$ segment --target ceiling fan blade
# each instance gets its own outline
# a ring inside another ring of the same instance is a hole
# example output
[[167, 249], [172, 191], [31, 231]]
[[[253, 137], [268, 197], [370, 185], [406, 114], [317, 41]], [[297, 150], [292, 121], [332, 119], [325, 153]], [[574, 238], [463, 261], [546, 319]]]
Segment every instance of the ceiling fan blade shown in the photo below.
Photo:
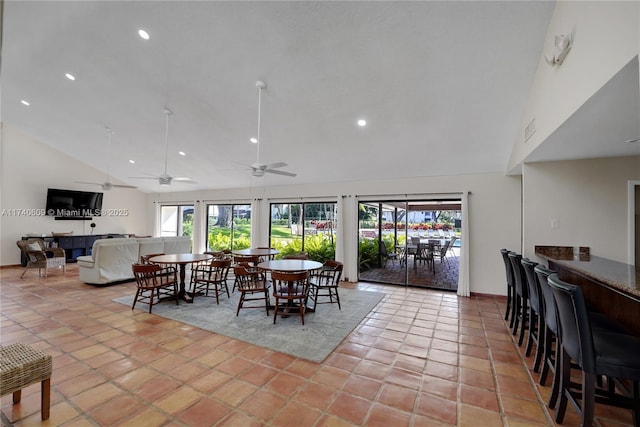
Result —
[[160, 177], [156, 176], [143, 176], [145, 177], [139, 176], [135, 176], [137, 177], [128, 177], [131, 179], [151, 179], [156, 180]]
[[264, 172], [269, 173], [287, 176], [294, 177], [296, 176], [296, 174], [291, 172], [276, 170], [269, 169], [265, 169]]
[[100, 186], [104, 184], [102, 183], [90, 182], [76, 181], [74, 182], [79, 184], [94, 185], [100, 185]]
[[175, 177], [174, 176], [173, 181], [179, 182], [192, 183], [197, 183], [191, 179], [192, 178], [186, 177]]
[[126, 185], [112, 184], [112, 187], [123, 188], [137, 188], [136, 186]]
[[288, 166], [287, 165], [287, 163], [281, 162], [275, 162], [277, 163], [268, 164], [266, 165], [266, 169], [275, 169]]

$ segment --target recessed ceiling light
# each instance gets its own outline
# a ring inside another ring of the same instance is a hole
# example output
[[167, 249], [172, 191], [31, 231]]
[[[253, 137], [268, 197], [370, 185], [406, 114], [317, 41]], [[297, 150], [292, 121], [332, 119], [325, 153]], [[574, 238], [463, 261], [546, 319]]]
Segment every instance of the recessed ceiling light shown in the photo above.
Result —
[[179, 151], [178, 154], [182, 156], [186, 156], [186, 153], [182, 151]]
[[71, 75], [73, 74], [67, 73], [65, 75], [67, 79], [72, 80], [70, 81], [74, 81], [75, 80], [75, 76]]
[[26, 106], [30, 106], [30, 103], [29, 102], [25, 100], [21, 100], [21, 103]]
[[130, 165], [131, 164], [135, 164], [136, 163], [135, 160], [131, 160], [133, 159], [129, 160]]
[[257, 138], [253, 137], [251, 137], [250, 140], [250, 142], [256, 144], [258, 142]]
[[148, 33], [143, 29], [139, 29], [138, 32], [139, 36], [143, 39], [145, 40], [149, 40], [150, 37]]
[[366, 126], [367, 122], [367, 121], [363, 119], [359, 119], [357, 122], [358, 126], [362, 127]]

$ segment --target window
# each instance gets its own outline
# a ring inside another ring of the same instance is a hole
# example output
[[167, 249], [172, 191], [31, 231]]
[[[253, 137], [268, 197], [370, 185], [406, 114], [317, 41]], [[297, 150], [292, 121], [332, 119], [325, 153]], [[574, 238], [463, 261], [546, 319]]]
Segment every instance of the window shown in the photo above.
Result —
[[163, 205], [161, 208], [161, 226], [160, 235], [164, 237], [167, 236], [193, 236], [193, 227], [194, 205]]
[[306, 252], [309, 258], [321, 262], [335, 258], [337, 205], [335, 202], [321, 203], [304, 203], [284, 204], [272, 203], [270, 207], [271, 216], [270, 221], [270, 246], [280, 252], [279, 256], [295, 253]]
[[210, 204], [207, 207], [207, 250], [225, 250], [242, 249], [250, 247], [251, 241], [251, 205], [246, 205], [224, 204], [226, 205]]

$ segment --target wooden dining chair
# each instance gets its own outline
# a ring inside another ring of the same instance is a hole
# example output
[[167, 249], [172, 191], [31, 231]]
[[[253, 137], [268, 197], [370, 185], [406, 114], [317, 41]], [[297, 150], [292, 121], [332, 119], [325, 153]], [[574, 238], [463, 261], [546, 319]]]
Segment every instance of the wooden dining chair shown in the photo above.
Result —
[[[275, 325], [278, 314], [285, 316], [299, 313], [303, 326], [304, 324], [304, 315], [308, 290], [308, 272], [284, 272], [272, 271], [271, 276], [273, 287], [273, 295], [275, 299], [275, 308], [273, 322]], [[285, 300], [285, 304], [281, 305], [281, 300]]]
[[[312, 307], [315, 311], [317, 304], [326, 303], [337, 303], [340, 310], [341, 309], [340, 300], [338, 289], [339, 284], [343, 270], [343, 263], [333, 260], [326, 260], [321, 269], [312, 271], [309, 278], [309, 295], [308, 300], [314, 302]], [[328, 301], [319, 302], [319, 297], [328, 297]], [[310, 306], [310, 302], [306, 305]]]
[[212, 259], [208, 264], [199, 265], [192, 270], [192, 282], [191, 286], [194, 299], [196, 295], [208, 296], [211, 289], [216, 299], [216, 304], [219, 304], [219, 296], [225, 291], [229, 299], [230, 296], [227, 281], [228, 274], [231, 266], [231, 259]]
[[135, 307], [137, 301], [149, 303], [149, 313], [151, 313], [154, 303], [158, 303], [163, 295], [171, 297], [175, 299], [177, 305], [179, 304], [178, 289], [178, 282], [175, 268], [171, 266], [163, 267], [156, 264], [147, 264], [133, 263], [132, 270], [137, 284], [137, 288], [132, 307], [132, 311]]
[[266, 280], [266, 276], [264, 272], [255, 270], [250, 270], [245, 266], [237, 264], [233, 268], [234, 273], [236, 280], [237, 287], [240, 292], [240, 296], [236, 314], [237, 317], [241, 309], [246, 308], [262, 308], [262, 305], [257, 305], [244, 306], [245, 302], [250, 301], [264, 301], [264, 305], [268, 317], [269, 313], [270, 303], [269, 289], [271, 284]]

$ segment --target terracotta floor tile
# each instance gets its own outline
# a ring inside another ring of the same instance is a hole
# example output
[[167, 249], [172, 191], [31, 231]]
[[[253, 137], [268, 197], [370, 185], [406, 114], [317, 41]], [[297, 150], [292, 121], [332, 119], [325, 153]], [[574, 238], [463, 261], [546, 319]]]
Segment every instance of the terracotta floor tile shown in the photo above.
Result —
[[207, 398], [203, 398], [175, 417], [188, 425], [197, 426], [213, 425], [225, 417], [230, 411], [228, 407], [215, 400]]
[[[448, 399], [443, 399], [431, 394], [421, 393], [417, 400], [415, 412], [432, 419], [435, 419], [442, 422], [455, 425], [457, 421], [457, 411], [456, 402]], [[483, 424], [476, 424], [479, 426]]]
[[416, 396], [415, 390], [409, 389], [391, 384], [383, 385], [376, 402], [378, 402], [405, 412], [412, 412], [414, 407]]
[[276, 416], [272, 422], [274, 426], [283, 427], [291, 427], [289, 426], [304, 427], [313, 426], [318, 419], [320, 418], [321, 414], [319, 411], [303, 406], [295, 402], [289, 402]]
[[348, 395], [344, 393], [339, 393], [332, 405], [328, 408], [328, 412], [355, 424], [361, 424], [363, 421], [371, 405], [371, 402], [363, 399]]
[[[550, 393], [551, 378], [544, 387], [537, 384], [538, 374], [531, 372], [532, 356], [524, 358], [503, 318], [506, 298], [486, 296], [457, 297], [454, 293], [361, 282], [340, 284], [349, 288], [382, 293], [383, 299], [321, 364], [303, 360], [116, 303], [112, 299], [135, 293], [135, 282], [100, 287], [83, 285], [78, 279], [77, 265], [70, 264], [66, 276], [18, 279], [22, 269], [2, 268], [2, 310], [0, 314], [0, 345], [23, 341], [51, 354], [54, 358], [51, 417], [47, 425], [82, 427], [101, 425], [134, 426], [193, 426], [210, 425], [234, 427], [283, 426], [335, 427], [372, 426], [450, 427], [503, 426], [516, 427], [553, 426], [552, 413], [544, 404]], [[38, 384], [24, 388], [22, 402], [13, 406], [10, 395], [0, 398], [1, 414], [16, 426], [44, 425], [40, 419], [40, 391]], [[632, 424], [630, 411], [596, 405], [596, 425], [603, 427], [626, 427]], [[579, 425], [579, 417], [569, 406], [563, 426]]]
[[474, 406], [496, 412], [500, 411], [496, 392], [494, 391], [462, 384], [460, 388], [460, 403]]
[[300, 403], [316, 408], [322, 411], [326, 409], [334, 400], [338, 392], [335, 388], [324, 385], [315, 383], [309, 383], [301, 389], [295, 397], [295, 400]]
[[373, 405], [366, 420], [365, 425], [373, 427], [379, 426], [380, 427], [386, 427], [391, 426], [396, 427], [411, 426], [411, 418], [410, 414], [396, 410], [396, 409], [380, 405]]

